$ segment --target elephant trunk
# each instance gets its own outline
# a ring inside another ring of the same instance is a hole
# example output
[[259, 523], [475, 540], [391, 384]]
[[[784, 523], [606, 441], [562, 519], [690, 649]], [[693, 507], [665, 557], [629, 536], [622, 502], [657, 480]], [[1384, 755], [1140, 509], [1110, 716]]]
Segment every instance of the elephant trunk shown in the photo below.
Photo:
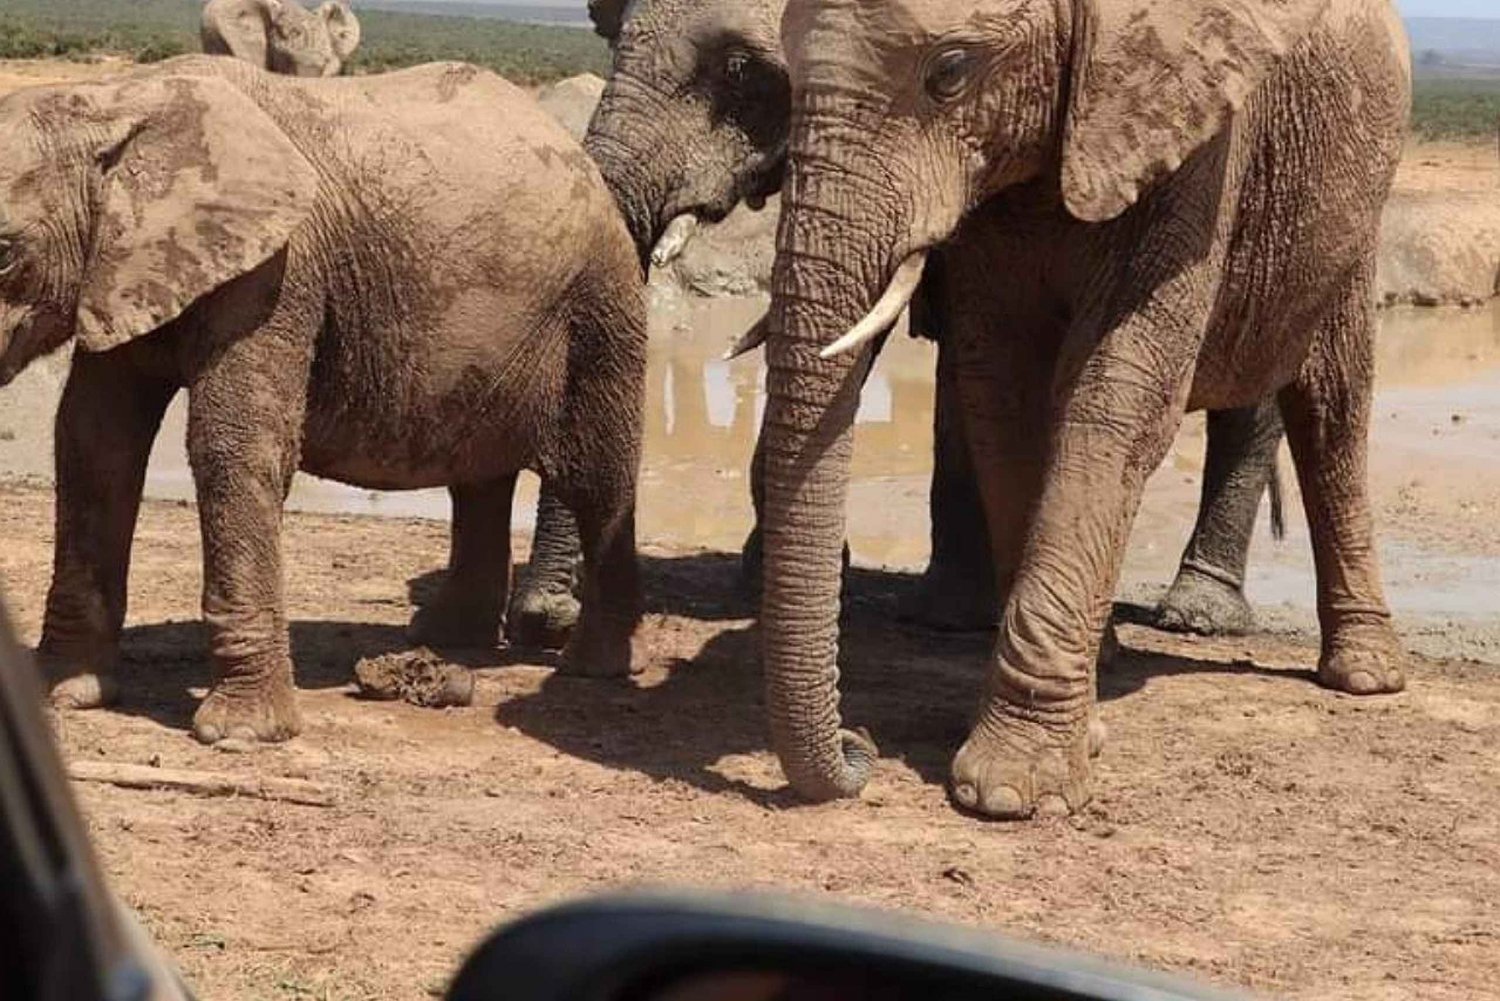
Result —
[[651, 87], [622, 72], [614, 73], [595, 111], [583, 141], [585, 149], [594, 160], [615, 199], [635, 243], [643, 271], [649, 267], [650, 254], [670, 221], [662, 216], [670, 194], [674, 152], [678, 145], [662, 133], [664, 124], [673, 118]]
[[802, 797], [817, 801], [858, 795], [873, 767], [877, 751], [867, 736], [841, 729], [837, 685], [838, 632], [845, 506], [853, 444], [853, 423], [870, 357], [868, 350], [823, 358], [821, 352], [867, 313], [892, 276], [889, 252], [900, 215], [888, 182], [824, 160], [815, 153], [791, 158], [780, 226], [767, 351], [768, 399], [762, 432], [765, 465], [764, 568], [762, 635], [771, 738], [789, 782]]

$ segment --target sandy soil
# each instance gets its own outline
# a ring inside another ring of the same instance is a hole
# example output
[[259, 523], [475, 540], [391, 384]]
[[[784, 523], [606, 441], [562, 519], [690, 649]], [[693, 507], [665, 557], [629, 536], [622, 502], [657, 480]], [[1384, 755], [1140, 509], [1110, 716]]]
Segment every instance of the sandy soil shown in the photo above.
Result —
[[[57, 731], [72, 757], [313, 778], [337, 790], [337, 806], [321, 808], [77, 786], [110, 877], [207, 998], [412, 998], [438, 989], [471, 942], [494, 923], [559, 897], [640, 883], [791, 888], [941, 916], [1301, 999], [1467, 999], [1489, 994], [1500, 973], [1500, 677], [1491, 667], [1414, 658], [1409, 693], [1367, 702], [1319, 690], [1307, 676], [1315, 646], [1303, 637], [1189, 643], [1133, 626], [1123, 630], [1126, 653], [1100, 680], [1110, 743], [1097, 768], [1095, 803], [1075, 820], [1004, 826], [967, 820], [949, 808], [941, 786], [947, 758], [963, 735], [986, 645], [984, 637], [940, 637], [893, 627], [889, 613], [896, 576], [857, 572], [846, 627], [845, 713], [879, 737], [886, 757], [862, 801], [799, 807], [787, 795], [764, 739], [754, 630], [733, 590], [733, 561], [719, 553], [648, 551], [649, 610], [636, 650], [645, 672], [632, 682], [585, 682], [554, 677], [547, 659], [508, 652], [481, 656], [475, 706], [439, 711], [353, 699], [349, 673], [356, 658], [400, 648], [409, 592], [424, 593], [446, 550], [440, 523], [293, 514], [287, 524], [288, 592], [307, 732], [289, 745], [234, 755], [196, 746], [184, 728], [207, 679], [194, 612], [199, 581], [194, 511], [180, 504], [148, 503], [138, 535], [130, 627], [125, 643], [128, 696], [119, 710], [60, 716]], [[24, 633], [35, 639], [50, 559], [45, 491], [0, 489], [0, 573]]]

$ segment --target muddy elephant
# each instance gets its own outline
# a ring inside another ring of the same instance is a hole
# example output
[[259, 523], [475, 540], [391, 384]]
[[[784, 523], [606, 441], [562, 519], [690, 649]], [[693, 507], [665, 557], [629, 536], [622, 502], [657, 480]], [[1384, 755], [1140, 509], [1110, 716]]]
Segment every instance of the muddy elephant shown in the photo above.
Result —
[[192, 55], [100, 82], [19, 91], [0, 102], [10, 153], [0, 168], [0, 386], [36, 357], [77, 341], [56, 424], [56, 559], [39, 650], [59, 704], [87, 708], [112, 697], [130, 551], [149, 450], [170, 399], [188, 390], [187, 446], [199, 505], [204, 555], [203, 615], [209, 627], [216, 682], [192, 720], [197, 738], [285, 739], [299, 731], [282, 584], [281, 508], [296, 470], [375, 490], [452, 486], [457, 501], [449, 579], [427, 610], [431, 627], [496, 636], [510, 576], [509, 507], [518, 470], [535, 469], [578, 518], [584, 558], [582, 617], [565, 652], [564, 669], [587, 674], [626, 673], [639, 605], [633, 519], [644, 388], [645, 309], [633, 244], [591, 159], [527, 95], [491, 73], [463, 64], [437, 64], [375, 77], [303, 80], [271, 75], [239, 61]]
[[344, 0], [328, 0], [312, 12], [303, 8], [297, 0], [207, 0], [202, 11], [201, 42], [204, 53], [233, 56], [276, 73], [308, 77], [336, 76], [358, 47], [361, 31], [358, 20]]
[[1329, 688], [1361, 695], [1401, 689], [1403, 656], [1378, 580], [1366, 479], [1374, 314], [1372, 287], [1379, 220], [1400, 154], [1410, 102], [1409, 54], [1397, 15], [1384, 0], [791, 0], [782, 23], [793, 105], [767, 344], [765, 579], [761, 626], [772, 740], [792, 786], [811, 800], [858, 794], [877, 757], [870, 739], [840, 726], [836, 680], [840, 553], [855, 408], [870, 349], [913, 294], [929, 252], [941, 247], [940, 288], [965, 431], [979, 480], [1003, 610], [977, 723], [951, 765], [951, 793], [961, 807], [1002, 819], [1078, 809], [1089, 797], [1097, 655], [1143, 484], [1164, 456], [1186, 410], [1246, 408], [1275, 393], [1300, 481], [1315, 557], [1322, 643], [1316, 677]]
[[[786, 0], [635, 0], [589, 0], [596, 31], [613, 45], [613, 70], [585, 142], [622, 206], [644, 264], [653, 250], [659, 263], [681, 248], [685, 220], [720, 220], [742, 201], [756, 207], [781, 187], [791, 106], [790, 82], [779, 29]], [[1273, 524], [1279, 536], [1280, 506], [1275, 473], [1281, 430], [1276, 406], [1268, 405], [1213, 413], [1209, 418], [1207, 456], [1199, 518], [1172, 586], [1154, 614], [1156, 624], [1168, 629], [1206, 633], [1244, 633], [1255, 621], [1243, 591], [1246, 559], [1261, 498], [1271, 483]], [[959, 420], [954, 360], [942, 334], [950, 326], [936, 297], [922, 294], [914, 307], [915, 327], [939, 342], [934, 464], [930, 494], [931, 560], [917, 587], [902, 603], [902, 616], [939, 628], [990, 628], [998, 608], [987, 544], [982, 506]], [[759, 585], [761, 548], [758, 527], [746, 545], [746, 576]], [[758, 450], [752, 483], [758, 522], [762, 511], [762, 455]], [[936, 257], [927, 269], [929, 286], [941, 280]]]

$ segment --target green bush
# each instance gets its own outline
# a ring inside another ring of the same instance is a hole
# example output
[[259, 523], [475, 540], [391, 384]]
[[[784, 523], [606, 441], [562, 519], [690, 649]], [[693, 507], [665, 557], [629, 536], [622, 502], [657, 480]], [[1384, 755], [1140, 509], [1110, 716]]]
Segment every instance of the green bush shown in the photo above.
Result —
[[1500, 127], [1500, 78], [1436, 78], [1418, 80], [1414, 83], [1412, 125], [1414, 134], [1423, 139], [1495, 138]]
[[[350, 67], [351, 72], [373, 72], [441, 60], [461, 60], [485, 66], [520, 84], [539, 84], [584, 72], [602, 74], [608, 70], [608, 48], [594, 33], [580, 28], [524, 24], [496, 19], [437, 16], [359, 9], [363, 39]], [[0, 58], [32, 58], [73, 55], [84, 52], [109, 52], [150, 62], [199, 49], [200, 0], [5, 0], [0, 17]]]

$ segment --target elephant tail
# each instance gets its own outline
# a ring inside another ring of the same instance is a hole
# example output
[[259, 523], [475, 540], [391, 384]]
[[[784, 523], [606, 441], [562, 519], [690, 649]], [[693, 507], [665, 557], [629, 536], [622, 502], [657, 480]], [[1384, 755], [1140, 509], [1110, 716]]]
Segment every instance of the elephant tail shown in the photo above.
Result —
[[1271, 515], [1271, 529], [1274, 540], [1281, 541], [1285, 539], [1286, 531], [1283, 490], [1280, 469], [1280, 464], [1273, 459], [1269, 484]]

